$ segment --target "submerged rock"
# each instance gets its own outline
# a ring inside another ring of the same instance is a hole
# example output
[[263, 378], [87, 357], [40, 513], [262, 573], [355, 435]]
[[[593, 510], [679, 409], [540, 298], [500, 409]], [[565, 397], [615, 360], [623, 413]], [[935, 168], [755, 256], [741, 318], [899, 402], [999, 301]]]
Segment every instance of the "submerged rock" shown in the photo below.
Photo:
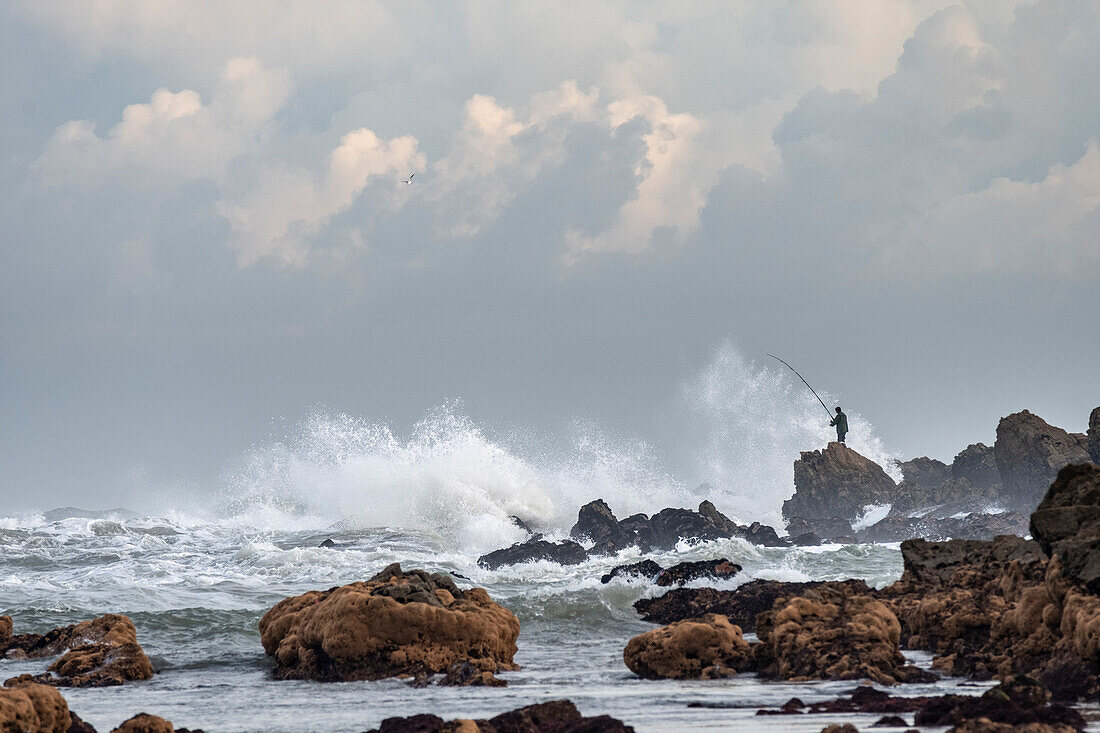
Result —
[[606, 584], [616, 577], [636, 577], [653, 580], [664, 571], [664, 568], [654, 561], [648, 559], [636, 563], [624, 565], [616, 566], [608, 573], [601, 577], [601, 583]]
[[731, 578], [742, 570], [741, 566], [731, 562], [725, 558], [720, 558], [715, 560], [709, 560], [680, 563], [662, 572], [657, 576], [655, 581], [658, 586], [669, 586], [682, 584], [699, 579], [707, 579], [722, 580]]
[[310, 679], [320, 681], [373, 680], [387, 677], [426, 675], [444, 672], [457, 663], [466, 662], [487, 673], [519, 668], [513, 663], [520, 622], [510, 611], [493, 602], [483, 588], [460, 590], [447, 575], [416, 570], [405, 572], [395, 563], [366, 582], [358, 582], [324, 591], [313, 591], [284, 600], [267, 612], [258, 624], [265, 652], [275, 660], [274, 676], [278, 679]]
[[25, 674], [16, 679], [58, 686], [87, 687], [115, 686], [130, 681], [151, 679], [153, 673], [152, 665], [137, 641], [135, 627], [128, 617], [116, 614], [107, 614], [98, 618], [51, 630], [45, 634], [25, 634], [8, 637], [3, 644], [3, 656], [19, 659], [61, 655], [43, 674], [35, 675]]
[[548, 560], [564, 565], [573, 565], [581, 563], [588, 557], [583, 547], [577, 543], [569, 540], [564, 540], [554, 543], [538, 538], [533, 538], [521, 543], [514, 544], [510, 547], [494, 551], [478, 558], [478, 564], [489, 569], [495, 569], [503, 566], [542, 560]]
[[1025, 410], [1001, 419], [997, 429], [997, 439], [994, 447], [996, 464], [1003, 483], [1003, 494], [1012, 507], [1031, 512], [1041, 500], [1060, 469], [1069, 464], [1088, 462], [1090, 455], [1077, 438], [1060, 428], [1051, 425], [1036, 415]]
[[755, 668], [750, 644], [743, 639], [740, 627], [730, 624], [728, 617], [715, 614], [708, 614], [696, 619], [680, 621], [640, 634], [629, 641], [623, 654], [625, 664], [632, 672], [645, 679], [711, 679], [731, 676]]
[[[837, 516], [849, 522], [860, 516], [866, 506], [890, 503], [894, 495], [895, 483], [879, 465], [839, 442], [832, 442], [824, 450], [803, 452], [794, 465], [795, 494], [783, 504], [783, 515], [790, 520], [797, 517], [812, 522], [812, 518]], [[823, 536], [830, 535], [813, 529]]]
[[373, 729], [366, 733], [633, 733], [633, 728], [607, 715], [584, 717], [570, 700], [556, 700], [528, 706], [508, 712], [487, 720], [458, 719], [447, 722], [435, 715], [423, 714], [403, 718], [397, 717], [384, 719], [378, 729]]

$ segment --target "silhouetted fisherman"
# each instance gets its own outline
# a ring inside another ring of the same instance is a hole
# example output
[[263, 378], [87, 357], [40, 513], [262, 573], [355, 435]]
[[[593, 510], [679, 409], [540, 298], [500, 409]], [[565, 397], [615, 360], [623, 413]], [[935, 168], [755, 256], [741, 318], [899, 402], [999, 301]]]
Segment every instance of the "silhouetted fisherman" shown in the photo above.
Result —
[[837, 440], [841, 443], [845, 443], [845, 436], [848, 431], [848, 425], [846, 415], [842, 411], [840, 406], [835, 407], [836, 415], [830, 422], [830, 426], [835, 426], [837, 433]]

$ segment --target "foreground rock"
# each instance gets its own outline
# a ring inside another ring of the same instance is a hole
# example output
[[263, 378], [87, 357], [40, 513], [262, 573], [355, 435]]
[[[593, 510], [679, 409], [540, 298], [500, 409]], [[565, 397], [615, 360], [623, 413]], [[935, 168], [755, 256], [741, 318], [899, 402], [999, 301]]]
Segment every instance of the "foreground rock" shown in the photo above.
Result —
[[1051, 425], [1036, 415], [1026, 410], [1000, 419], [997, 429], [997, 439], [994, 447], [996, 464], [1004, 486], [1004, 496], [1011, 506], [1029, 512], [1035, 508], [1060, 469], [1068, 465], [1090, 461], [1091, 457], [1080, 440], [1063, 429]]
[[1088, 451], [1094, 463], [1100, 464], [1100, 407], [1096, 407], [1090, 415], [1089, 426], [1087, 432], [1087, 441]]
[[1031, 533], [1047, 555], [1057, 554], [1060, 559], [1063, 575], [1080, 584], [1094, 595], [1100, 592], [1100, 466], [1091, 463], [1069, 466], [1061, 470], [1031, 518]]
[[513, 663], [520, 622], [510, 611], [493, 602], [483, 588], [460, 590], [448, 576], [415, 570], [405, 572], [395, 563], [365, 582], [358, 582], [324, 591], [313, 591], [282, 601], [265, 614], [259, 625], [264, 651], [275, 659], [275, 678], [325, 681], [371, 680], [397, 676], [431, 675], [445, 672], [455, 664], [467, 663], [486, 673], [519, 668]]
[[899, 649], [901, 627], [896, 615], [887, 605], [868, 595], [853, 595], [845, 584], [823, 583], [816, 588], [804, 591], [801, 595], [778, 600], [771, 609], [756, 616], [756, 633], [761, 642], [753, 648], [760, 675], [796, 681], [823, 680], [869, 679], [879, 683], [891, 685], [903, 682], [932, 681], [935, 676], [906, 663]]
[[554, 543], [536, 537], [510, 547], [494, 551], [478, 558], [478, 564], [489, 569], [495, 569], [504, 566], [542, 560], [548, 560], [564, 565], [573, 565], [581, 563], [588, 557], [583, 547], [577, 543], [567, 540]]
[[629, 641], [623, 654], [625, 664], [635, 674], [645, 679], [713, 679], [726, 677], [755, 668], [751, 646], [743, 639], [740, 627], [730, 623], [728, 618], [721, 615], [709, 614], [696, 619], [681, 621], [638, 635]]
[[66, 733], [70, 727], [71, 718], [67, 703], [57, 690], [47, 685], [28, 683], [24, 683], [0, 690], [0, 731], [44, 733]]
[[435, 715], [425, 714], [402, 718], [397, 717], [384, 720], [379, 727], [366, 733], [633, 733], [633, 728], [607, 715], [584, 717], [570, 700], [556, 700], [517, 709], [487, 720], [458, 719], [447, 722]]
[[16, 679], [58, 686], [87, 687], [115, 686], [130, 681], [151, 679], [153, 672], [150, 661], [137, 641], [135, 628], [128, 616], [108, 614], [92, 620], [54, 629], [44, 634], [12, 635], [12, 623], [10, 617], [0, 617], [0, 649], [6, 658], [19, 659], [63, 655], [49, 666], [46, 673], [35, 675], [25, 674]]
[[839, 442], [831, 442], [824, 450], [802, 452], [800, 459], [794, 463], [795, 494], [783, 504], [782, 513], [790, 521], [799, 517], [810, 523], [813, 531], [824, 537], [831, 533], [823, 533], [813, 526], [814, 519], [835, 516], [850, 522], [860, 516], [866, 506], [888, 504], [893, 500], [895, 483], [880, 466]]

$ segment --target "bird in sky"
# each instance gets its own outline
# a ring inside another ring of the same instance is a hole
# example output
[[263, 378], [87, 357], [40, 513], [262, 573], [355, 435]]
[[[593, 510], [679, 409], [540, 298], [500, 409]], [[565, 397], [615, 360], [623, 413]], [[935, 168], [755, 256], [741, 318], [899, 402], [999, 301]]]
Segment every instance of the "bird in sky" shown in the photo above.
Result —
[[402, 179], [405, 184], [411, 185], [413, 177], [415, 176], [415, 173], [412, 173], [408, 178], [404, 179]]

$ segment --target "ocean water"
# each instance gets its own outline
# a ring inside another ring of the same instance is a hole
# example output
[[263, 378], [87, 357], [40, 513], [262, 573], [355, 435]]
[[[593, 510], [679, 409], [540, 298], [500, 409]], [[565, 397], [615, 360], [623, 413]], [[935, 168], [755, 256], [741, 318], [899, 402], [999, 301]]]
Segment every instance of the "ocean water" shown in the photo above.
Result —
[[[568, 697], [586, 714], [611, 714], [644, 731], [723, 730], [820, 730], [826, 723], [847, 721], [868, 727], [878, 716], [755, 716], [760, 706], [776, 706], [795, 696], [807, 701], [832, 698], [853, 688], [854, 683], [769, 683], [747, 675], [720, 681], [644, 681], [633, 677], [621, 660], [628, 639], [649, 628], [632, 609], [633, 601], [662, 591], [642, 581], [598, 582], [611, 567], [638, 559], [636, 549], [566, 568], [545, 561], [488, 571], [477, 566], [477, 556], [526, 537], [509, 517], [517, 516], [552, 539], [566, 536], [582, 503], [603, 497], [619, 517], [669, 507], [695, 507], [705, 497], [739, 522], [762, 521], [779, 526], [781, 502], [793, 493], [791, 464], [802, 450], [824, 447], [831, 434], [815, 400], [785, 374], [748, 362], [731, 349], [722, 349], [708, 368], [683, 386], [678, 419], [684, 450], [659, 452], [642, 440], [609, 434], [588, 423], [576, 422], [556, 441], [513, 430], [496, 433], [466, 417], [457, 405], [439, 408], [404, 435], [379, 422], [322, 411], [243, 454], [212, 487], [150, 486], [124, 496], [128, 509], [101, 511], [44, 508], [0, 517], [0, 612], [13, 616], [17, 633], [40, 631], [110, 612], [129, 615], [157, 672], [152, 680], [113, 688], [63, 691], [73, 710], [104, 732], [141, 710], [204, 731], [363, 731], [392, 716], [431, 712], [447, 717], [489, 717], [523, 705]], [[520, 618], [516, 672], [503, 674], [507, 688], [413, 688], [399, 680], [332, 684], [274, 681], [256, 626], [265, 611], [287, 596], [368, 578], [393, 561], [410, 568], [460, 573]], [[859, 578], [880, 587], [900, 577], [902, 560], [896, 544], [769, 549], [727, 539], [650, 555], [661, 564], [726, 556], [745, 569], [724, 586], [732, 588], [751, 579], [820, 580]], [[888, 452], [866, 421], [850, 411], [852, 446], [894, 471]], [[0, 678], [45, 670], [48, 660], [0, 660]], [[935, 686], [905, 686], [903, 695], [952, 689], [980, 693], [985, 686], [946, 679]], [[331, 549], [317, 547], [324, 538], [338, 543]], [[108, 494], [100, 498], [108, 506], [121, 503]]]

